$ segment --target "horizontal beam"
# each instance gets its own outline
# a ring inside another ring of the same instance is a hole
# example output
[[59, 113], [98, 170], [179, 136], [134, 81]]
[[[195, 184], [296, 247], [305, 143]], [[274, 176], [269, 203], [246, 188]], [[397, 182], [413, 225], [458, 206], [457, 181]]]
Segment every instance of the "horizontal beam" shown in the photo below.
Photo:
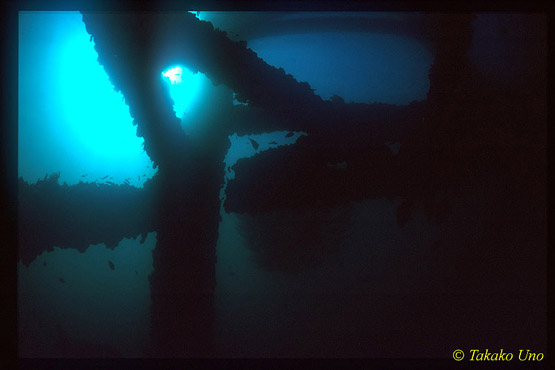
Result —
[[20, 177], [18, 185], [19, 197], [18, 210], [19, 214], [18, 221], [19, 259], [26, 266], [44, 251], [52, 251], [54, 246], [61, 248], [73, 248], [83, 252], [91, 245], [105, 243], [107, 247], [113, 249], [125, 237], [130, 238], [142, 234], [144, 239], [147, 233], [155, 229], [152, 218], [152, 184], [148, 182], [140, 189], [126, 185], [112, 185], [84, 183], [69, 186], [58, 184], [58, 173], [32, 184], [28, 184]]
[[[147, 154], [155, 161], [172, 158], [176, 155], [162, 155], [162, 151], [168, 153], [186, 141], [171, 108], [172, 103], [168, 93], [161, 85], [160, 72], [169, 65], [179, 63], [194, 72], [201, 71], [215, 84], [223, 84], [235, 92], [238, 100], [249, 104], [249, 108], [262, 109], [264, 118], [254, 125], [244, 121], [222, 117], [227, 123], [214, 134], [226, 137], [234, 132], [241, 133], [247, 127], [253, 132], [266, 132], [274, 130], [295, 130], [313, 133], [321, 131], [352, 128], [351, 132], [363, 130], [379, 130], [385, 126], [396, 106], [384, 104], [347, 104], [337, 101], [325, 101], [315, 93], [308, 83], [298, 81], [284, 70], [269, 65], [263, 60], [242, 41], [236, 42], [228, 38], [225, 32], [213, 28], [211, 23], [198, 20], [195, 16], [189, 13], [85, 13], [83, 17], [88, 32], [93, 35], [100, 62], [106, 69], [115, 88], [122, 91], [135, 121], [139, 125], [138, 134], [144, 137]], [[388, 130], [395, 131], [401, 127], [387, 124]], [[376, 127], [377, 120], [383, 127]], [[425, 34], [433, 34], [430, 29]]]

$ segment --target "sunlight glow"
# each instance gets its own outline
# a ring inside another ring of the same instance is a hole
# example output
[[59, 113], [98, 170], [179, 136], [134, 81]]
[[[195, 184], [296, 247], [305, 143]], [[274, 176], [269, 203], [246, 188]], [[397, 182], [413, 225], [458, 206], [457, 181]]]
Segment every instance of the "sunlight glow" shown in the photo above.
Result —
[[174, 102], [174, 111], [177, 117], [181, 119], [188, 111], [199, 90], [200, 82], [200, 73], [194, 73], [180, 66], [176, 66], [168, 69], [164, 72], [162, 72], [162, 76], [170, 82], [169, 87], [171, 96]]
[[173, 68], [172, 68], [167, 71], [162, 73], [163, 76], [169, 78], [171, 83], [172, 84], [181, 83], [182, 81], [181, 77], [182, 73], [182, 68], [178, 66]]
[[86, 29], [79, 12], [39, 12], [31, 11], [19, 13], [19, 29], [18, 124], [18, 175], [33, 183], [46, 174], [60, 171], [60, 183], [76, 184], [80, 182], [100, 182], [108, 174], [112, 183], [123, 184], [127, 178], [131, 186], [140, 186], [153, 175], [152, 162], [143, 149], [144, 138], [137, 136], [137, 130], [121, 92], [116, 91], [103, 66], [99, 64], [94, 42]]

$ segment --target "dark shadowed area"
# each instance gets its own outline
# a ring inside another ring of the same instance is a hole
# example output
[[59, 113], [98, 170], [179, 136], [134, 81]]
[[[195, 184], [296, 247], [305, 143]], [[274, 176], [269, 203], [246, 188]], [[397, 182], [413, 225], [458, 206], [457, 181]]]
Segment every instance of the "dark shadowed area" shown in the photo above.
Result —
[[[543, 14], [478, 14], [323, 12], [20, 12], [19, 143], [19, 259], [18, 270], [19, 348], [21, 357], [316, 357], [451, 358], [454, 348], [547, 351], [546, 257], [546, 136], [547, 20]], [[44, 55], [45, 65], [34, 65]]]

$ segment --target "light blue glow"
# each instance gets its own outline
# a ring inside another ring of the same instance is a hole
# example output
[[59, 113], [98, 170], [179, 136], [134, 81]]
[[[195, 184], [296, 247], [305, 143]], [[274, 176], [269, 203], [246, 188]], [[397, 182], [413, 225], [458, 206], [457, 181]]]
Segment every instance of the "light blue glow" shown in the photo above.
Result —
[[347, 102], [407, 104], [414, 100], [425, 100], [429, 87], [428, 72], [434, 56], [416, 40], [406, 37], [384, 34], [319, 32], [319, 33], [286, 34], [257, 38], [248, 41], [248, 46], [268, 63], [276, 67], [282, 67], [286, 72], [291, 74], [299, 81], [306, 81], [324, 99], [328, 99], [335, 94], [340, 95]]
[[137, 137], [128, 108], [121, 93], [115, 91], [104, 68], [97, 61], [98, 56], [94, 48], [94, 41], [87, 32], [79, 12], [33, 12], [19, 12], [19, 43], [18, 110], [18, 172], [26, 181], [33, 183], [46, 174], [60, 171], [60, 183], [76, 184], [80, 181], [87, 182], [99, 181], [108, 174], [112, 183], [121, 184], [128, 179], [130, 185], [139, 187], [156, 172], [152, 167], [152, 162], [143, 149], [143, 138]]
[[199, 11], [187, 11], [192, 14], [193, 14], [200, 20], [204, 20], [204, 17], [201, 18], [201, 12]]
[[162, 73], [162, 77], [169, 82], [170, 95], [174, 102], [173, 108], [175, 113], [178, 118], [182, 119], [184, 115], [188, 112], [191, 105], [198, 92], [200, 84], [200, 73], [194, 73], [180, 66], [176, 66], [168, 69]]
[[182, 81], [181, 77], [182, 71], [181, 67], [177, 66], [177, 67], [172, 68], [162, 73], [163, 77], [166, 77], [170, 79], [171, 84], [175, 84], [183, 82]]

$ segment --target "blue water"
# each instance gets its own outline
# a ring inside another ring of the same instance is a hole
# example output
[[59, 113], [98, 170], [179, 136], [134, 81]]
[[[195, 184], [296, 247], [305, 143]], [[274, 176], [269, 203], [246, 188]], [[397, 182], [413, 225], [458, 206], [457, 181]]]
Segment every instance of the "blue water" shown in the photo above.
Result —
[[383, 34], [343, 33], [306, 33], [274, 36], [250, 40], [247, 45], [272, 66], [284, 68], [286, 72], [291, 74], [299, 81], [307, 81], [323, 99], [328, 99], [335, 94], [341, 96], [347, 102], [407, 104], [414, 100], [424, 100], [429, 89], [428, 72], [434, 56], [418, 42], [409, 38]]
[[[62, 249], [55, 247], [53, 251], [41, 253], [28, 267], [18, 262], [18, 325], [25, 338], [30, 339], [33, 345], [20, 345], [20, 357], [61, 357], [60, 348], [56, 347], [57, 335], [56, 326], [59, 324], [71, 342], [86, 342], [109, 346], [117, 350], [124, 357], [140, 357], [149, 340], [150, 308], [150, 289], [148, 277], [153, 271], [152, 252], [156, 244], [156, 233], [150, 233], [144, 243], [140, 243], [141, 235], [133, 239], [123, 239], [113, 251], [102, 244], [90, 246], [85, 252], [81, 253], [74, 249]], [[110, 268], [109, 261], [113, 263], [114, 269]]]
[[189, 113], [190, 108], [195, 99], [199, 94], [199, 90], [202, 79], [205, 76], [201, 73], [194, 73], [184, 67], [177, 65], [169, 68], [162, 72], [162, 76], [169, 85], [170, 95], [174, 102], [173, 108], [176, 115], [180, 119]]
[[[140, 187], [157, 172], [143, 149], [143, 139], [138, 137], [122, 93], [115, 92], [104, 69], [98, 63], [93, 41], [87, 33], [79, 12], [21, 12], [19, 35], [19, 110], [18, 175], [31, 184], [48, 174], [60, 171], [59, 183], [75, 184], [80, 181], [102, 183], [108, 180], [120, 185], [128, 177], [131, 186]], [[136, 239], [123, 239], [115, 249], [108, 249], [103, 244], [91, 246], [83, 253], [70, 249], [61, 249], [55, 246], [53, 251], [41, 253], [28, 267], [18, 263], [18, 295], [19, 327], [25, 338], [32, 338], [32, 344], [20, 342], [21, 356], [60, 356], [60, 350], [56, 345], [58, 324], [70, 341], [78, 343], [92, 343], [110, 346], [126, 357], [138, 357], [149, 340], [150, 294], [148, 276], [152, 271], [152, 252], [156, 244], [155, 233], [151, 233], [143, 245]], [[182, 69], [180, 78], [161, 75], [161, 80], [166, 80], [173, 100], [175, 115], [181, 118], [184, 131], [196, 135], [205, 133], [202, 127], [194, 127], [198, 120], [191, 114], [202, 114], [195, 105], [205, 105], [214, 94], [224, 92], [233, 101], [233, 93], [223, 86], [215, 87], [205, 75]], [[242, 136], [230, 135], [232, 146], [225, 159], [226, 165], [232, 167], [237, 160], [276, 146], [268, 143], [275, 140], [284, 145], [293, 144], [302, 132], [286, 138], [286, 132]], [[256, 152], [247, 138], [258, 140], [260, 146]], [[226, 171], [226, 177], [233, 178], [233, 172]], [[108, 260], [114, 264], [115, 270], [111, 270]], [[112, 178], [100, 179], [107, 175]]]
[[59, 183], [76, 184], [81, 180], [85, 182], [103, 181], [99, 179], [109, 174], [113, 183], [120, 184], [128, 177], [131, 185], [141, 187], [145, 180], [155, 174], [150, 160], [143, 149], [143, 139], [136, 136], [136, 129], [133, 125], [128, 106], [124, 103], [122, 94], [115, 92], [107, 74], [97, 61], [98, 56], [82, 21], [82, 16], [77, 12], [21, 12], [19, 16], [19, 67], [18, 82], [19, 86], [18, 163], [18, 174], [31, 184], [46, 174], [60, 171]]
[[[80, 181], [101, 183], [109, 181], [120, 185], [128, 177], [130, 185], [139, 187], [156, 173], [149, 158], [143, 150], [143, 139], [136, 136], [136, 130], [122, 95], [114, 90], [105, 71], [98, 63], [94, 46], [78, 12], [21, 12], [19, 18], [19, 70], [18, 175], [31, 184], [45, 175], [60, 171], [59, 183], [75, 184]], [[91, 246], [83, 253], [70, 249], [55, 248], [38, 256], [28, 267], [18, 264], [18, 293], [19, 329], [35, 344], [22, 344], [20, 356], [60, 356], [60, 349], [56, 345], [58, 324], [71, 342], [86, 342], [111, 346], [123, 356], [140, 356], [149, 339], [150, 305], [150, 291], [148, 276], [152, 271], [152, 252], [156, 244], [156, 234], [151, 232], [144, 244], [139, 243], [140, 238], [133, 240], [123, 239], [115, 249], [108, 249], [103, 244]], [[115, 265], [114, 271], [109, 267], [108, 260]]]
[[[21, 12], [19, 18], [19, 67], [18, 174], [27, 182], [34, 183], [48, 173], [60, 172], [59, 183], [97, 182], [110, 181], [120, 185], [127, 177], [132, 186], [141, 187], [145, 180], [155, 175], [151, 162], [143, 149], [143, 139], [138, 137], [123, 96], [115, 91], [103, 67], [98, 64], [94, 45], [78, 12]], [[58, 249], [40, 254], [28, 267], [18, 264], [18, 304], [20, 329], [43, 347], [22, 347], [21, 356], [56, 355], [56, 349], [52, 341], [56, 334], [56, 325], [60, 325], [70, 340], [83, 341], [112, 346], [123, 356], [141, 356], [141, 350], [148, 341], [150, 294], [147, 276], [152, 272], [152, 251], [156, 245], [156, 233], [151, 233], [143, 245], [136, 239], [123, 239], [114, 250], [107, 249], [103, 244], [90, 246], [83, 254], [71, 249]], [[317, 94], [326, 99], [337, 93], [347, 101], [403, 104], [424, 99], [428, 88], [427, 72], [433, 57], [414, 40], [394, 36], [378, 35], [316, 33], [268, 37], [251, 40], [247, 44], [271, 65], [282, 67], [300, 81], [308, 81]], [[262, 334], [263, 323], [272, 315], [290, 311], [296, 307], [269, 306], [263, 302], [286, 299], [277, 294], [278, 274], [265, 273], [254, 266], [234, 227], [234, 215], [224, 215], [218, 249], [218, 329], [225, 340], [244, 324], [253, 333]], [[198, 124], [203, 107], [210, 107], [211, 97], [221, 94], [234, 104], [232, 91], [223, 86], [214, 87], [205, 75], [181, 69], [181, 83], [161, 74], [177, 66], [168, 66], [160, 74], [161, 81], [166, 81], [173, 99], [176, 116], [182, 118], [182, 129], [194, 138], [202, 139], [209, 134], [208, 129]], [[226, 181], [234, 177], [233, 165], [238, 160], [281, 145], [293, 145], [304, 133], [299, 131], [287, 139], [285, 131], [244, 135], [230, 134], [231, 147], [224, 159]], [[295, 287], [295, 281], [288, 276], [282, 286]], [[257, 140], [259, 148], [255, 150], [249, 139]], [[253, 346], [255, 334], [246, 339]], [[282, 323], [290, 319], [286, 317], [275, 322]], [[106, 174], [112, 179], [101, 180]], [[112, 271], [108, 260], [116, 267]], [[250, 273], [258, 275], [252, 280]]]

